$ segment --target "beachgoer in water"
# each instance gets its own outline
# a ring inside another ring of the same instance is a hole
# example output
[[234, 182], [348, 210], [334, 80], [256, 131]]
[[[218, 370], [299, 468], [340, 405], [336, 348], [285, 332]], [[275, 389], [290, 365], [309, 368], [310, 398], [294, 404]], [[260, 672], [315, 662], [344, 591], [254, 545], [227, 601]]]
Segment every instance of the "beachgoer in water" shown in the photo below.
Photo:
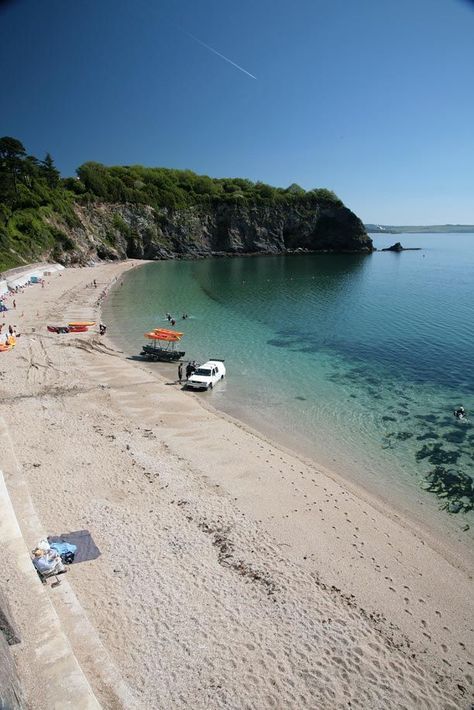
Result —
[[172, 326], [174, 326], [176, 323], [175, 319], [171, 319], [171, 321], [170, 321]]
[[181, 362], [180, 362], [178, 366], [178, 378], [180, 384], [182, 381], [183, 370], [183, 366]]
[[171, 317], [172, 318], [170, 313], [166, 313], [166, 317], [168, 321], [171, 321]]
[[453, 412], [454, 416], [459, 420], [465, 418], [466, 415], [464, 407], [461, 405]]
[[99, 326], [99, 331], [100, 335], [104, 335], [105, 334], [107, 329], [105, 325], [101, 323]]

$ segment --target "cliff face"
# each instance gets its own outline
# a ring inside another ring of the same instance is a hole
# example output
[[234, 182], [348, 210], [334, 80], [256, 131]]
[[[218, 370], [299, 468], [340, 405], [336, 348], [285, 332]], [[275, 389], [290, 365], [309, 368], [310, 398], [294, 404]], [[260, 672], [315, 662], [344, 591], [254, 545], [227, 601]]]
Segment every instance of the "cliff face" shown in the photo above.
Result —
[[92, 260], [133, 258], [162, 259], [185, 257], [196, 258], [218, 254], [260, 253], [265, 254], [285, 253], [297, 250], [343, 252], [371, 252], [373, 247], [361, 221], [347, 208], [340, 204], [323, 205], [309, 208], [305, 206], [220, 204], [215, 207], [192, 207], [180, 210], [154, 209], [148, 205], [96, 203], [87, 205], [76, 204], [75, 211], [78, 220], [76, 226], [70, 227], [55, 221], [54, 225], [67, 235], [60, 259], [67, 264], [83, 264]]

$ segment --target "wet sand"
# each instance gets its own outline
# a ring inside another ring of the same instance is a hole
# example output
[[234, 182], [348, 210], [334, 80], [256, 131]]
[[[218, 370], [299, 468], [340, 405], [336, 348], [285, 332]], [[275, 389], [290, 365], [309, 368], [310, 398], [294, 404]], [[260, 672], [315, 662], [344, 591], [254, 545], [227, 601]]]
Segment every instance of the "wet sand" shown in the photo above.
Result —
[[[102, 553], [98, 560], [71, 567], [67, 577], [86, 614], [125, 681], [137, 708], [402, 708], [467, 708], [472, 694], [472, 561], [468, 554], [419, 528], [395, 510], [315, 463], [305, 461], [229, 417], [203, 408], [196, 394], [184, 393], [174, 381], [157, 376], [141, 363], [128, 359], [111, 341], [93, 333], [57, 336], [46, 332], [45, 325], [98, 317], [98, 295], [133, 262], [70, 270], [50, 278], [46, 288], [32, 287], [16, 297], [17, 310], [4, 321], [15, 323], [22, 334], [14, 351], [0, 354], [2, 413], [26, 484], [44, 529], [50, 533], [88, 528]], [[74, 651], [103, 707], [124, 707], [122, 700], [105, 687], [86, 642], [78, 644], [71, 638]], [[16, 608], [24, 636], [28, 634], [28, 622]], [[26, 678], [21, 646], [14, 651]], [[95, 277], [100, 288], [86, 287]]]

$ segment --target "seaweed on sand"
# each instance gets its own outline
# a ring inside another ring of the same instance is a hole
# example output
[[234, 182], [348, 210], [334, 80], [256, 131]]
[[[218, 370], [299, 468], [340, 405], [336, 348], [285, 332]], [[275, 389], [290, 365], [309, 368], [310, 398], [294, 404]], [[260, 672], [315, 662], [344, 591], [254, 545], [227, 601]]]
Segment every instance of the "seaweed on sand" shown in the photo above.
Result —
[[420, 420], [425, 421], [432, 423], [436, 423], [438, 421], [438, 417], [437, 416], [432, 414], [427, 414], [429, 415], [415, 415], [415, 418]]
[[424, 434], [418, 436], [415, 438], [419, 441], [422, 441], [430, 439], [435, 439], [439, 438], [439, 435], [434, 432], [435, 431], [430, 430]]
[[447, 451], [442, 448], [441, 444], [437, 443], [429, 445], [425, 444], [421, 449], [416, 452], [416, 460], [420, 461], [427, 458], [429, 462], [436, 465], [445, 464], [456, 464], [460, 456], [460, 453], [455, 451]]
[[424, 489], [434, 493], [440, 498], [446, 499], [444, 503], [441, 507], [451, 513], [467, 512], [474, 509], [474, 482], [472, 478], [463, 472], [457, 472], [452, 469], [447, 469], [442, 466], [437, 466], [426, 476], [422, 486]]
[[454, 430], [446, 433], [443, 437], [445, 441], [452, 443], [457, 443], [461, 444], [464, 440], [468, 431], [464, 428], [459, 427]]

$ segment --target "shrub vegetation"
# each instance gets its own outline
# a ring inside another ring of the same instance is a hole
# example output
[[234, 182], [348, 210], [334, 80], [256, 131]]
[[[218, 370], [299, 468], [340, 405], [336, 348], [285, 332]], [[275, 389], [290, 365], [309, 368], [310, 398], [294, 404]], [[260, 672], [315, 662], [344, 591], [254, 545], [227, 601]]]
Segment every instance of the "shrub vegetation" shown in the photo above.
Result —
[[[74, 249], [74, 243], [58, 225], [64, 225], [65, 230], [79, 224], [73, 205], [100, 202], [142, 204], [158, 209], [168, 208], [172, 210], [200, 206], [204, 208], [220, 204], [237, 205], [291, 204], [298, 203], [307, 207], [322, 203], [343, 204], [332, 191], [325, 189], [306, 190], [295, 184], [282, 188], [240, 178], [213, 178], [190, 171], [165, 168], [149, 168], [138, 165], [108, 167], [96, 162], [86, 162], [77, 169], [77, 177], [62, 179], [49, 152], [42, 160], [28, 154], [20, 140], [7, 136], [0, 139], [0, 271], [39, 259], [48, 252], [60, 255], [62, 251]], [[125, 235], [129, 228], [118, 215], [115, 226]]]

